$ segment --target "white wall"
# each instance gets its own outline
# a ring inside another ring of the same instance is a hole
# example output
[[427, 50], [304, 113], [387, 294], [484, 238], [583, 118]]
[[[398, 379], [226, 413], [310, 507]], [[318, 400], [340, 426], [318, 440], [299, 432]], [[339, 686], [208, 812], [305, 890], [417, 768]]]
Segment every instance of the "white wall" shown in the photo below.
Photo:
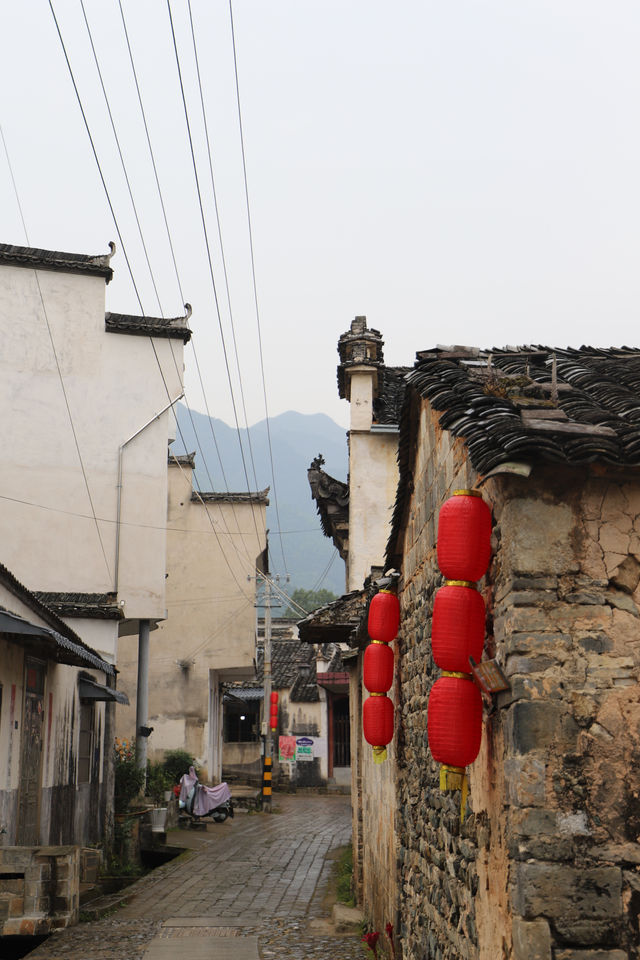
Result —
[[[3, 420], [4, 469], [0, 489], [0, 538], [3, 562], [31, 589], [52, 591], [107, 592], [114, 590], [118, 452], [121, 444], [169, 402], [149, 338], [105, 332], [105, 280], [100, 277], [49, 271], [1, 266], [0, 271], [0, 327], [4, 341], [0, 357], [0, 407], [7, 412]], [[166, 442], [169, 430], [169, 414], [165, 414], [127, 447], [123, 462], [120, 598], [125, 600], [127, 617], [163, 617], [165, 609]], [[154, 340], [171, 399], [181, 393], [182, 341]], [[50, 328], [98, 523], [99, 539], [62, 388], [47, 323]]]
[[[150, 759], [178, 746], [190, 751], [204, 769], [203, 777], [216, 775], [212, 767], [216, 753], [209, 735], [210, 675], [222, 679], [249, 679], [254, 676], [253, 661], [255, 650], [255, 581], [246, 578], [255, 574], [255, 562], [265, 543], [265, 505], [243, 503], [201, 503], [192, 501], [192, 468], [171, 464], [168, 469], [169, 483], [166, 601], [168, 618], [150, 635], [149, 724], [155, 728], [148, 742]], [[119, 638], [119, 687], [127, 692], [132, 706], [117, 708], [117, 735], [128, 737], [135, 728], [137, 636]]]

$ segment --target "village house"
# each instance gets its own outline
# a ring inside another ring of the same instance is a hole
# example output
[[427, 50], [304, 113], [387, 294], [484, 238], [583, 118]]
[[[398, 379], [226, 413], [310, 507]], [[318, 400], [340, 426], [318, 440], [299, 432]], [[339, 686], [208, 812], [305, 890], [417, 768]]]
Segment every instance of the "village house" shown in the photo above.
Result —
[[[399, 422], [399, 476], [388, 545], [357, 608], [347, 617], [334, 608], [333, 636], [347, 637], [362, 698], [362, 655], [367, 643], [366, 605], [384, 571], [400, 571], [401, 629], [395, 642], [395, 730], [385, 764], [364, 766], [354, 778], [354, 807], [361, 815], [354, 827], [357, 891], [367, 919], [376, 930], [393, 921], [405, 960], [512, 957], [516, 960], [620, 960], [637, 956], [640, 885], [637, 818], [640, 660], [637, 649], [640, 590], [640, 434], [640, 353], [630, 350], [515, 348], [491, 351], [443, 347], [419, 353], [415, 368], [406, 375], [406, 396]], [[461, 821], [461, 793], [440, 790], [439, 770], [430, 753], [426, 728], [428, 695], [439, 674], [431, 653], [431, 617], [435, 592], [445, 583], [435, 558], [439, 511], [455, 490], [479, 490], [493, 513], [492, 560], [480, 587], [487, 609], [485, 658], [501, 665], [510, 689], [484, 697], [483, 746], [469, 770], [469, 793]], [[331, 511], [343, 544], [353, 540], [352, 518], [340, 517], [337, 497], [325, 497], [318, 507], [331, 534]], [[361, 713], [353, 709], [354, 751], [372, 753], [362, 738]], [[331, 478], [320, 481], [327, 493]]]
[[[149, 739], [149, 759], [161, 760], [167, 750], [184, 749], [197, 760], [203, 781], [219, 782], [222, 778], [223, 684], [254, 677], [256, 626], [256, 571], [266, 547], [266, 512], [268, 490], [253, 492], [202, 492], [193, 490], [194, 455], [168, 455], [168, 498], [166, 578], [166, 617], [153, 635], [153, 654], [149, 666], [149, 691], [148, 724], [154, 729]], [[128, 693], [131, 707], [117, 711], [117, 735], [129, 738], [135, 729], [137, 638], [121, 635], [118, 653], [121, 688]]]
[[[307, 645], [300, 642], [295, 621], [287, 618], [278, 618], [271, 624], [271, 689], [278, 694], [278, 725], [273, 737], [273, 784], [286, 787], [322, 785], [327, 783], [326, 735], [324, 699], [318, 688], [316, 676], [316, 658]], [[270, 710], [264, 710], [264, 655], [265, 619], [258, 618], [254, 671], [252, 679], [240, 684], [225, 684], [224, 709], [223, 778], [258, 785], [262, 784], [262, 753], [261, 734], [263, 722], [268, 723]], [[278, 744], [280, 736], [310, 738], [312, 751], [304, 754], [303, 762], [278, 762]]]
[[[637, 813], [640, 778], [637, 762], [640, 710], [638, 637], [640, 565], [640, 432], [640, 354], [632, 350], [507, 349], [489, 352], [460, 348], [439, 348], [421, 353], [407, 381], [407, 398], [401, 418], [398, 492], [386, 563], [400, 569], [401, 630], [397, 645], [397, 894], [405, 960], [427, 957], [617, 959], [637, 956], [639, 868]], [[479, 489], [493, 513], [493, 558], [482, 587], [487, 609], [485, 657], [499, 661], [511, 688], [486, 699], [481, 753], [471, 767], [467, 816], [460, 827], [460, 794], [441, 793], [425, 735], [425, 708], [437, 672], [429, 646], [434, 593], [443, 581], [434, 556], [439, 510], [456, 489]]]
[[95, 851], [83, 849], [100, 841], [107, 808], [110, 804], [108, 742], [103, 733], [110, 725], [105, 704], [127, 700], [115, 687], [115, 669], [29, 591], [4, 566], [0, 565], [0, 832], [0, 936], [44, 934], [78, 920], [80, 878], [96, 867]]
[[[300, 638], [309, 643], [334, 643], [343, 647], [342, 660], [346, 670], [341, 679], [341, 696], [348, 692], [350, 717], [350, 754], [354, 888], [368, 918], [384, 918], [382, 924], [395, 918], [396, 900], [395, 876], [397, 857], [394, 815], [398, 803], [392, 762], [381, 767], [374, 765], [370, 749], [363, 743], [361, 721], [363, 697], [362, 674], [362, 650], [358, 650], [358, 636], [363, 646], [367, 635], [362, 626], [372, 581], [383, 574], [384, 560], [398, 480], [398, 422], [404, 394], [404, 377], [410, 368], [385, 366], [381, 332], [367, 327], [366, 317], [355, 317], [349, 330], [339, 338], [338, 388], [340, 397], [350, 402], [349, 455], [348, 483], [329, 476], [323, 469], [322, 457], [315, 459], [307, 474], [325, 535], [331, 537], [345, 563], [347, 594], [299, 622]], [[344, 650], [349, 643], [355, 646], [349, 654]], [[375, 843], [367, 842], [369, 836], [375, 836]]]
[[[112, 824], [114, 712], [127, 698], [114, 693], [118, 633], [135, 633], [148, 651], [149, 631], [166, 616], [165, 585], [166, 564], [167, 446], [176, 426], [170, 407], [182, 395], [183, 347], [190, 335], [186, 316], [170, 319], [105, 313], [105, 286], [112, 277], [113, 244], [108, 255], [88, 256], [1, 244], [0, 249], [0, 325], [4, 343], [0, 358], [0, 403], [5, 412], [3, 438], [8, 452], [0, 486], [0, 531], [5, 564], [47, 613], [58, 636], [95, 657], [96, 674], [87, 673], [85, 660], [63, 660], [64, 670], [41, 655], [35, 667], [18, 659], [0, 660], [0, 683], [17, 696], [1, 715], [4, 743], [14, 743], [0, 786], [12, 794], [7, 802], [29, 811], [30, 829], [0, 835], [0, 844], [82, 846], [110, 839]], [[8, 736], [9, 710], [18, 731], [26, 724], [34, 703], [40, 704], [39, 716], [46, 734], [47, 764], [33, 765]]]

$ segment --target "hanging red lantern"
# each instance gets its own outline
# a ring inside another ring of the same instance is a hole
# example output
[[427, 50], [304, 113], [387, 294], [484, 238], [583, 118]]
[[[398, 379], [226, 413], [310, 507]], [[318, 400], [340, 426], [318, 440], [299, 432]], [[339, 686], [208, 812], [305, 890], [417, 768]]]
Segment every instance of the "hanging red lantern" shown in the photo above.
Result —
[[277, 705], [278, 701], [278, 696], [279, 696], [277, 691], [273, 691], [270, 695], [270, 699], [271, 705]]
[[444, 675], [439, 678], [433, 686], [429, 698], [427, 716], [427, 734], [432, 757], [439, 763], [459, 768], [463, 768], [475, 761], [480, 749], [482, 730], [482, 697], [479, 689], [471, 679]]
[[373, 694], [365, 700], [363, 707], [363, 728], [365, 739], [373, 746], [374, 762], [379, 763], [386, 759], [386, 745], [393, 739], [394, 715], [394, 708], [391, 699], [383, 694]]
[[481, 660], [484, 645], [485, 625], [485, 605], [482, 597], [473, 585], [450, 582], [436, 592], [432, 617], [432, 653], [437, 666], [446, 671], [469, 673], [469, 658], [471, 655], [476, 662]]
[[390, 642], [397, 636], [400, 620], [400, 608], [397, 594], [383, 590], [373, 596], [369, 607], [368, 620], [368, 633], [371, 640], [386, 643]]
[[369, 692], [384, 693], [389, 690], [393, 682], [394, 656], [393, 650], [386, 644], [374, 641], [365, 648], [363, 671], [364, 685]]
[[445, 502], [440, 511], [438, 524], [437, 553], [438, 565], [447, 580], [463, 580], [475, 582], [483, 577], [488, 567], [491, 553], [491, 511], [478, 492], [470, 490], [459, 490]]

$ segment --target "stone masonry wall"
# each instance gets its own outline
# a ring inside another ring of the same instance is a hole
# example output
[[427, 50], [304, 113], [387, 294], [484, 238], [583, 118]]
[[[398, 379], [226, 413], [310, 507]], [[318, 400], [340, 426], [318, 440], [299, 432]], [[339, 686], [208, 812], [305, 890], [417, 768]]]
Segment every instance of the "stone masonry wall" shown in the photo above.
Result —
[[[418, 450], [413, 474], [414, 490], [406, 528], [400, 597], [402, 614], [398, 646], [398, 673], [400, 684], [400, 731], [397, 744], [399, 771], [399, 866], [401, 893], [400, 929], [403, 960], [477, 960], [479, 933], [476, 901], [479, 889], [479, 849], [487, 861], [491, 823], [500, 820], [501, 797], [498, 789], [481, 798], [476, 787], [472, 791], [470, 812], [461, 828], [459, 812], [460, 794], [442, 794], [439, 789], [439, 769], [429, 751], [426, 732], [427, 701], [432, 684], [440, 674], [431, 656], [430, 621], [435, 591], [443, 582], [437, 567], [435, 552], [438, 509], [454, 489], [471, 487], [475, 481], [461, 444], [450, 445], [449, 434], [442, 432], [427, 407], [423, 406]], [[489, 871], [485, 863], [484, 882], [494, 885], [493, 927], [496, 931], [506, 926], [506, 920], [499, 911], [507, 884], [506, 860], [496, 855]], [[490, 960], [501, 958], [501, 937], [497, 936], [500, 946]]]
[[499, 659], [510, 679], [512, 689], [486, 705], [482, 750], [470, 772], [470, 795], [465, 823], [459, 827], [459, 794], [441, 794], [426, 738], [426, 705], [431, 686], [438, 675], [430, 651], [430, 622], [434, 593], [442, 582], [434, 556], [439, 507], [454, 489], [472, 486], [475, 480], [462, 445], [443, 432], [425, 403], [414, 472], [414, 490], [405, 534], [399, 667], [401, 727], [398, 742], [400, 871], [403, 960], [499, 960], [629, 960], [640, 957], [640, 684], [640, 481], [602, 469], [535, 468], [530, 478], [500, 477], [487, 482], [482, 491], [495, 516], [493, 561], [483, 588], [488, 611], [486, 653]]
[[504, 733], [506, 800], [505, 830], [510, 863], [509, 877], [513, 919], [513, 957], [564, 960], [619, 960], [639, 957], [640, 867], [640, 623], [640, 480], [598, 468], [580, 470], [537, 469], [528, 481], [510, 479], [493, 487], [496, 548], [493, 577], [495, 651], [511, 680], [511, 691], [499, 696], [497, 717]]

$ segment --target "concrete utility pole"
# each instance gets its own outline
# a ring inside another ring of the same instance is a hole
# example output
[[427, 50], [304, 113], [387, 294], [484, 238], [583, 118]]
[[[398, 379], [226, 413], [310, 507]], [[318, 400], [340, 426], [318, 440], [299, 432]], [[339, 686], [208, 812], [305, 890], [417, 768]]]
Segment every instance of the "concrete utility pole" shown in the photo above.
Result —
[[270, 706], [272, 687], [271, 621], [271, 580], [267, 573], [264, 578], [265, 592], [265, 613], [263, 675], [264, 703], [263, 712], [265, 727], [263, 775], [262, 810], [270, 813], [272, 796], [273, 742], [270, 719]]
[[147, 744], [148, 704], [149, 647], [150, 619], [141, 619], [139, 623], [138, 667], [136, 703], [136, 759], [138, 767], [146, 772], [147, 758]]

